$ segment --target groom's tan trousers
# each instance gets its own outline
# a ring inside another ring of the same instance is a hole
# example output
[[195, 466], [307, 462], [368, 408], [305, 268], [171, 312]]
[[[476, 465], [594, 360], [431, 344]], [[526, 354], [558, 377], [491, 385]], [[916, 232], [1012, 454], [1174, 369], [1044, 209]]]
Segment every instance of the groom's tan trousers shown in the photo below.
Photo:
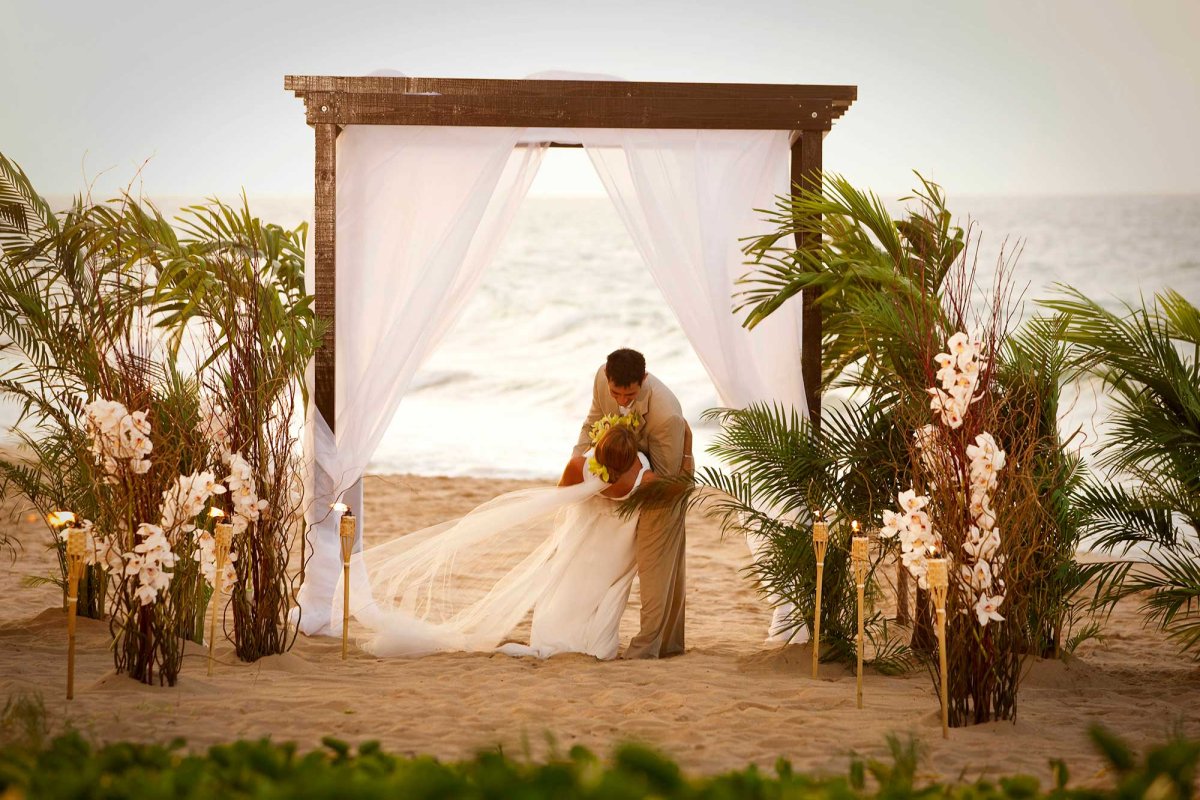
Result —
[[636, 534], [636, 557], [640, 585], [641, 617], [640, 630], [625, 651], [624, 658], [655, 658], [683, 654], [685, 647], [685, 514], [683, 509], [646, 510], [641, 511]]

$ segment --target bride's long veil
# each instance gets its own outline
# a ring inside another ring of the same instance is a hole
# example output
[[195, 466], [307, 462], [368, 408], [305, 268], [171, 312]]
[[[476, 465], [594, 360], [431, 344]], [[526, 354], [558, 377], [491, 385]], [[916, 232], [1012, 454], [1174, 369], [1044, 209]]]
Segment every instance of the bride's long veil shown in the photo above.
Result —
[[[526, 489], [502, 495], [481, 505], [462, 518], [409, 533], [384, 544], [366, 549], [352, 558], [351, 572], [364, 568], [371, 592], [361, 591], [350, 602], [363, 648], [380, 656], [416, 656], [441, 651], [489, 651], [495, 649], [518, 626], [542, 596], [553, 587], [555, 575], [548, 563], [562, 543], [565, 516], [607, 485], [595, 478], [571, 487]], [[343, 591], [340, 585], [334, 593], [333, 620], [341, 620]]]

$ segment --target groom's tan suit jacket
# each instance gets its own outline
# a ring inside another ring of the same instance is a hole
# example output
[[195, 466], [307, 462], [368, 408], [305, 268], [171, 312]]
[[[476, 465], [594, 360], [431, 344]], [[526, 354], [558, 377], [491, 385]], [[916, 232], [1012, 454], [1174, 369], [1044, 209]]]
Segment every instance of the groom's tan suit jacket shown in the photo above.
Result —
[[[654, 658], [679, 654], [684, 651], [685, 585], [685, 516], [683, 510], [667, 509], [644, 509], [639, 516], [636, 539], [636, 550], [641, 602], [641, 629], [626, 649], [624, 658]], [[681, 474], [685, 454], [690, 457], [690, 437], [678, 398], [659, 380], [648, 373], [632, 406], [645, 423], [637, 430], [639, 447], [649, 458], [652, 470], [662, 478]], [[573, 455], [580, 456], [591, 447], [590, 430], [595, 421], [608, 414], [620, 414], [620, 408], [609, 392], [605, 370], [602, 365], [595, 376], [591, 409], [582, 426]]]

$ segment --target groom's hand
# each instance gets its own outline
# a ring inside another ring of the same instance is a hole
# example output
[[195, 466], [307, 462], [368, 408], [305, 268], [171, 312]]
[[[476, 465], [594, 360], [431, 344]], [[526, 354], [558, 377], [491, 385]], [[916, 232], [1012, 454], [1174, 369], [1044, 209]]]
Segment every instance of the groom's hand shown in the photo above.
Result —
[[695, 474], [695, 465], [694, 458], [689, 452], [682, 457], [682, 472], [690, 478], [694, 478]]

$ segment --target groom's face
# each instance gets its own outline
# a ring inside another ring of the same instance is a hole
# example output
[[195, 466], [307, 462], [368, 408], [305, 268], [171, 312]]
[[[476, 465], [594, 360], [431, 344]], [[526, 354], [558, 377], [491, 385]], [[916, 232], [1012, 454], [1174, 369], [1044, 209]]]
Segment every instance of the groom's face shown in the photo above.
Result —
[[611, 396], [618, 405], [623, 407], [627, 407], [633, 404], [641, 390], [641, 382], [625, 386], [621, 386], [608, 379], [608, 385]]

